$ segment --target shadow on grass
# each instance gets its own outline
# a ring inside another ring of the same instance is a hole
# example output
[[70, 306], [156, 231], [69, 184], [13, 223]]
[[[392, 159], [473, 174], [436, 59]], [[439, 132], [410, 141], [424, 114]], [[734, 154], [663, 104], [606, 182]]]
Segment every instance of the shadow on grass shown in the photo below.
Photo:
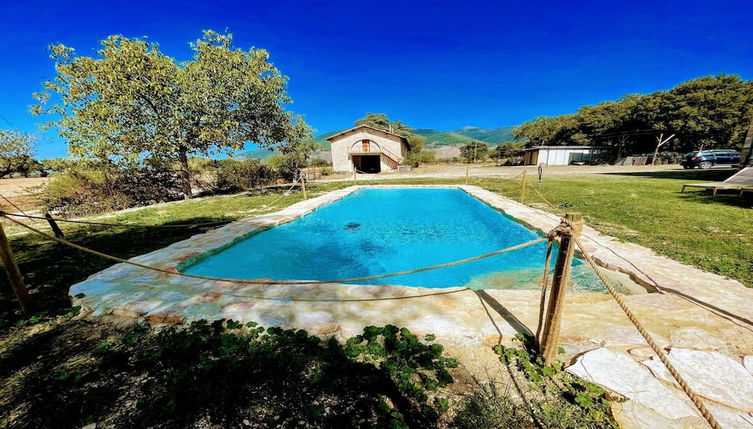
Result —
[[[114, 264], [112, 261], [94, 256], [55, 242], [34, 233], [11, 237], [11, 246], [33, 301], [35, 316], [53, 316], [65, 313], [70, 309], [68, 290], [71, 285], [84, 280], [89, 276]], [[173, 243], [220, 226], [177, 228], [121, 227], [95, 226], [77, 226], [73, 228], [64, 228], [66, 239], [74, 243], [121, 258], [129, 258], [163, 248]], [[17, 300], [13, 294], [6, 275], [3, 272], [0, 276], [0, 329], [25, 319], [20, 312]], [[226, 218], [197, 217], [163, 224], [196, 224], [234, 219]], [[36, 222], [34, 226], [45, 231], [50, 231], [44, 222]]]
[[[9, 381], [0, 397], [5, 406], [0, 415], [0, 426], [11, 428], [41, 427], [78, 428], [91, 423], [99, 423], [105, 427], [318, 427], [436, 427], [440, 416], [433, 403], [417, 400], [412, 388], [434, 390], [425, 380], [436, 379], [443, 367], [427, 366], [424, 361], [442, 361], [441, 346], [421, 344], [389, 349], [387, 335], [382, 349], [362, 346], [365, 337], [355, 337], [344, 344], [333, 340], [325, 343], [305, 332], [272, 328], [265, 330], [252, 324], [245, 326], [229, 321], [197, 322], [185, 327], [172, 327], [155, 330], [146, 325], [118, 328], [102, 323], [71, 321], [16, 343], [13, 348], [0, 355], [0, 377]], [[405, 367], [420, 371], [421, 382], [416, 371], [406, 379]]]
[[684, 169], [657, 171], [637, 171], [601, 173], [607, 175], [642, 177], [662, 179], [696, 180], [713, 181], [722, 181], [735, 174], [737, 170], [733, 168], [714, 168], [706, 170], [698, 169]]
[[705, 190], [697, 190], [688, 188], [684, 193], [678, 193], [680, 198], [685, 202], [705, 204], [724, 204], [744, 208], [753, 208], [753, 193], [745, 193], [742, 197], [739, 195], [739, 191], [719, 191], [716, 196], [712, 196], [711, 191]]
[[[737, 172], [738, 170], [731, 168], [713, 168], [706, 170], [697, 169], [681, 170], [634, 172], [619, 172], [603, 173], [607, 175], [642, 177], [660, 179], [666, 179], [711, 182], [722, 182]], [[747, 193], [740, 198], [739, 191], [732, 191], [720, 190], [714, 198], [710, 190], [705, 190], [694, 188], [689, 188], [683, 193], [681, 193], [681, 186], [678, 186], [677, 193], [683, 201], [690, 202], [708, 204], [723, 204], [735, 206], [743, 208], [749, 208], [753, 207], [753, 193]]]

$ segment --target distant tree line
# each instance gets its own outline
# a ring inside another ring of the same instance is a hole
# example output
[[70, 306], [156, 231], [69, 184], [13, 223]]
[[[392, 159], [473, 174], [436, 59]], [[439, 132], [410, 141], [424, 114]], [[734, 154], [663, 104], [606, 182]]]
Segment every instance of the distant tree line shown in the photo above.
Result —
[[600, 145], [618, 147], [620, 153], [641, 153], [654, 152], [660, 144], [663, 150], [686, 152], [703, 148], [726, 148], [741, 149], [753, 111], [753, 81], [745, 81], [736, 75], [704, 76], [681, 84], [667, 91], [660, 91], [645, 95], [629, 94], [616, 101], [603, 102], [597, 105], [581, 107], [576, 113], [552, 117], [538, 117], [519, 126], [512, 132], [517, 139], [527, 139], [527, 146], [552, 145]]
[[17, 130], [0, 129], [0, 178], [8, 177], [17, 174], [27, 177], [35, 173], [44, 175], [45, 171], [42, 164], [33, 157], [34, 153], [36, 137]]

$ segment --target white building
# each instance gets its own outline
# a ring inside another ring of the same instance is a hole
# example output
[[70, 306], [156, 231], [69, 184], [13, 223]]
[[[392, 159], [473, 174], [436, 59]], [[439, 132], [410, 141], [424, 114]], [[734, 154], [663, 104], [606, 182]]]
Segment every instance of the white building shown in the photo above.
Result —
[[352, 172], [355, 168], [358, 172], [369, 173], [376, 173], [388, 171], [396, 171], [408, 152], [409, 147], [407, 138], [387, 131], [364, 125], [360, 125], [326, 138], [331, 142], [331, 153], [334, 172]]
[[536, 146], [524, 150], [524, 165], [537, 165], [542, 163], [546, 165], [570, 165], [574, 163], [589, 163], [591, 160], [605, 157], [612, 149], [608, 147], [598, 146]]

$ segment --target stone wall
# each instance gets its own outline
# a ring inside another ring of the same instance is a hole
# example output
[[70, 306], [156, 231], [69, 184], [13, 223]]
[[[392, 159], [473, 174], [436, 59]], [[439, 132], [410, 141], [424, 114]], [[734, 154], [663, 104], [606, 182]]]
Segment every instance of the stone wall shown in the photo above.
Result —
[[[363, 129], [354, 131], [338, 137], [331, 143], [331, 153], [334, 172], [346, 173], [353, 172], [353, 164], [350, 153], [351, 148], [354, 144], [359, 145], [362, 140], [369, 140], [397, 158], [401, 163], [407, 152], [407, 148], [400, 138], [392, 135], [373, 132], [367, 129]], [[381, 171], [396, 171], [382, 161], [381, 164]]]

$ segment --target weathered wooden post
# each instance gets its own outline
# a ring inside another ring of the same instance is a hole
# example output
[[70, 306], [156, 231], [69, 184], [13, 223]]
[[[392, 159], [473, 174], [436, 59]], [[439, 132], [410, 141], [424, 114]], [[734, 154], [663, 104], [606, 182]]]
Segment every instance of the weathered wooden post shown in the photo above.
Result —
[[469, 165], [466, 166], [465, 179], [465, 184], [468, 185], [469, 183]]
[[302, 191], [304, 199], [307, 199], [307, 195], [305, 183], [306, 181], [306, 177], [305, 173], [301, 170], [299, 170], [299, 179], [301, 183], [302, 189]]
[[53, 231], [56, 238], [64, 239], [65, 238], [64, 234], [55, 221], [49, 213], [45, 213], [45, 217], [52, 230]]
[[353, 181], [354, 185], [357, 184], [357, 170], [354, 165], [353, 176]]
[[541, 338], [539, 342], [541, 346], [541, 353], [546, 365], [552, 364], [557, 356], [559, 345], [561, 318], [563, 309], [565, 292], [569, 281], [572, 262], [576, 244], [573, 238], [579, 235], [583, 226], [582, 214], [578, 213], [567, 213], [565, 217], [566, 223], [557, 231], [560, 238], [559, 250], [553, 274], [553, 279]]
[[524, 202], [527, 178], [527, 172], [528, 171], [524, 170], [521, 177], [521, 184], [519, 194], [519, 202], [523, 203]]
[[1, 259], [11, 285], [17, 298], [18, 298], [21, 308], [24, 314], [29, 314], [31, 310], [31, 300], [27, 290], [24, 284], [23, 278], [14, 258], [13, 254], [10, 247], [9, 242], [3, 228], [2, 224], [0, 224], [0, 259]]

